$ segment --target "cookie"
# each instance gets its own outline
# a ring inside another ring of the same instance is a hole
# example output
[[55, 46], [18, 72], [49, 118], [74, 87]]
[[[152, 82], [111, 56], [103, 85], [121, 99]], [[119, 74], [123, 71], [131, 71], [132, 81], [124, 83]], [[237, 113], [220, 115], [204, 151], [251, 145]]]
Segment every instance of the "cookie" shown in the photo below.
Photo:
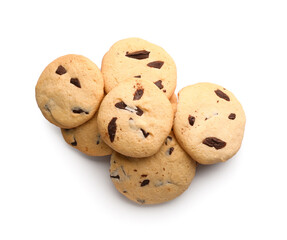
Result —
[[169, 99], [174, 92], [176, 85], [177, 73], [175, 64], [173, 60], [164, 49], [145, 40], [137, 38], [129, 38], [127, 39], [121, 40], [115, 43], [105, 55], [102, 61], [102, 66], [101, 68], [105, 83], [105, 92], [107, 93], [122, 81], [133, 78], [136, 79], [142, 79], [152, 81]]
[[70, 54], [60, 57], [49, 64], [42, 73], [36, 85], [36, 100], [41, 111], [47, 120], [59, 127], [64, 128], [74, 128], [84, 123], [93, 117], [98, 108], [104, 93], [104, 84], [101, 72], [95, 64], [90, 60], [83, 56]]
[[159, 151], [154, 155], [150, 157], [140, 159], [127, 157], [115, 152], [112, 153], [110, 164], [110, 176], [117, 190], [132, 201], [141, 204], [156, 204], [168, 201], [175, 198], [184, 192], [189, 186], [196, 172], [196, 162], [186, 153], [183, 150], [177, 142], [172, 132], [166, 139]]
[[175, 198], [181, 194], [187, 189], [195, 175], [196, 167], [196, 162], [186, 153], [183, 150], [177, 142], [172, 132], [169, 135], [160, 149], [156, 154], [150, 157], [140, 159], [127, 157], [115, 152], [114, 151], [111, 157], [110, 176], [117, 190], [132, 201], [141, 204], [155, 204], [165, 202]]
[[114, 150], [124, 155], [132, 157], [145, 157], [153, 155], [158, 151], [171, 129], [174, 115], [171, 104], [164, 94], [150, 81], [136, 79], [132, 79], [120, 83], [117, 87], [113, 88], [106, 96], [102, 102], [99, 110], [98, 119], [98, 127], [103, 140]]
[[193, 159], [202, 164], [212, 164], [225, 161], [232, 157], [240, 148], [243, 137], [246, 119], [244, 111], [240, 103], [232, 93], [224, 88], [218, 85], [210, 83], [200, 83], [183, 88], [179, 93], [179, 99], [173, 129], [178, 141], [183, 148]]
[[98, 113], [96, 113], [92, 119], [85, 123], [84, 124], [72, 129], [61, 129], [62, 134], [66, 142], [73, 147], [86, 154], [92, 156], [102, 156], [109, 155], [112, 153], [112, 149], [107, 145], [105, 143], [101, 138], [101, 136], [98, 130], [97, 121], [97, 117]]
[[174, 113], [176, 113], [177, 107], [177, 99], [176, 94], [173, 94], [171, 98], [170, 99], [170, 100]]

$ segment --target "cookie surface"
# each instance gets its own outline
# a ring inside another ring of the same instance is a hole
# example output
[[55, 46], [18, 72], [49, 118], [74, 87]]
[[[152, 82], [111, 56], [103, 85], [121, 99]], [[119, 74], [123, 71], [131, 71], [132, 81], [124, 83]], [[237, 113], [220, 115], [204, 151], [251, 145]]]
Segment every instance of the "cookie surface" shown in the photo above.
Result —
[[93, 117], [92, 119], [85, 123], [84, 124], [72, 129], [61, 129], [61, 130], [63, 137], [67, 143], [82, 152], [88, 155], [93, 156], [104, 156], [109, 155], [112, 153], [112, 149], [107, 145], [105, 143], [101, 138], [101, 136], [98, 130], [97, 121], [97, 112]]
[[96, 64], [95, 64], [84, 56], [70, 54], [60, 57], [49, 64], [42, 73], [36, 85], [36, 97], [37, 103], [42, 113], [47, 120], [59, 127], [64, 128], [73, 128], [78, 126], [91, 119], [98, 108], [104, 93], [103, 88], [104, 88], [102, 75]]
[[153, 155], [158, 151], [171, 129], [174, 115], [171, 104], [164, 94], [150, 81], [142, 80], [136, 80], [132, 79], [120, 83], [120, 84], [109, 92], [104, 99], [101, 104], [98, 115], [98, 127], [104, 141], [114, 150], [124, 155], [132, 157], [145, 157]]
[[177, 76], [175, 64], [173, 60], [164, 49], [156, 45], [142, 39], [136, 38], [129, 38], [127, 39], [121, 40], [115, 43], [105, 55], [102, 61], [102, 66], [101, 68], [105, 83], [105, 92], [107, 93], [122, 81], [133, 78], [136, 79], [142, 79], [151, 81], [169, 98], [171, 97], [175, 89]]
[[210, 83], [199, 83], [183, 88], [179, 93], [179, 97], [173, 129], [178, 141], [185, 151], [196, 161], [202, 164], [211, 164], [225, 161], [232, 157], [240, 148], [243, 137], [245, 125], [245, 113], [240, 103], [231, 92], [218, 85]]
[[170, 97], [170, 101], [174, 112], [175, 114], [177, 110], [177, 99], [176, 94], [173, 94], [171, 98]]
[[196, 169], [196, 162], [186, 153], [182, 149], [177, 142], [172, 132], [166, 139], [165, 142], [157, 153], [150, 157], [138, 159], [127, 157], [115, 152], [111, 155], [110, 176], [117, 190], [122, 194], [131, 200], [139, 204], [156, 204], [168, 201], [175, 198], [181, 194], [187, 189], [195, 175]]

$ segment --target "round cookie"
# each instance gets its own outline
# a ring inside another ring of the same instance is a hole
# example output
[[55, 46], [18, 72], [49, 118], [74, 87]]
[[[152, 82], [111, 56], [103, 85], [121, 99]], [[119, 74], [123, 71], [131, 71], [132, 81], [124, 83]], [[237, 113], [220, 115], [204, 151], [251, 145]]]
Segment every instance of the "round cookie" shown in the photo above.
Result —
[[246, 119], [244, 111], [240, 103], [231, 92], [218, 85], [210, 83], [199, 83], [183, 88], [179, 93], [179, 99], [173, 129], [178, 141], [185, 151], [196, 161], [202, 164], [212, 164], [225, 161], [232, 157], [240, 148], [243, 137]]
[[175, 114], [177, 110], [177, 99], [176, 94], [173, 94], [171, 98], [170, 97], [170, 101], [174, 112]]
[[105, 83], [105, 92], [107, 93], [122, 81], [133, 78], [138, 79], [136, 78], [152, 81], [169, 99], [174, 92], [176, 85], [177, 73], [175, 64], [173, 60], [164, 49], [145, 40], [137, 38], [128, 38], [116, 42], [105, 55], [103, 58], [101, 68]]
[[85, 123], [84, 124], [72, 129], [61, 129], [62, 134], [66, 142], [70, 145], [82, 152], [88, 155], [93, 156], [104, 156], [109, 155], [112, 153], [112, 149], [107, 145], [105, 143], [101, 138], [101, 136], [98, 130], [97, 119], [98, 112], [93, 117], [92, 119]]
[[91, 119], [94, 114], [97, 110], [104, 95], [104, 84], [101, 72], [96, 65], [90, 60], [83, 56], [70, 54], [60, 57], [49, 64], [42, 73], [36, 85], [36, 100], [41, 111], [47, 120], [59, 127], [64, 128], [73, 128], [78, 126]]
[[132, 79], [120, 83], [120, 84], [109, 92], [103, 100], [98, 113], [98, 127], [103, 140], [114, 150], [124, 155], [132, 157], [145, 157], [153, 155], [158, 151], [171, 129], [174, 115], [171, 104], [164, 94], [150, 81], [142, 80], [137, 79], [137, 80]]
[[195, 175], [196, 169], [196, 162], [186, 153], [183, 150], [177, 142], [172, 132], [166, 139], [165, 142], [157, 153], [150, 157], [138, 159], [127, 157], [115, 152], [112, 153], [110, 164], [110, 176], [117, 190], [132, 201], [141, 204], [156, 204], [168, 201], [175, 198], [181, 194], [187, 189]]

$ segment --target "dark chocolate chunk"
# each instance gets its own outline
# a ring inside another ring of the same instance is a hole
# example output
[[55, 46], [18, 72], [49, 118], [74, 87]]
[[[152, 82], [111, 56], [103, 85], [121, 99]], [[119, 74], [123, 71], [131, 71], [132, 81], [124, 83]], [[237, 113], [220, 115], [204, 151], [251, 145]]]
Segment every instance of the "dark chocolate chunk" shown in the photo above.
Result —
[[144, 92], [144, 89], [137, 89], [134, 94], [134, 96], [133, 100], [139, 100], [142, 96]]
[[49, 107], [46, 103], [44, 106], [44, 109], [49, 112], [51, 112]]
[[172, 141], [172, 137], [170, 136], [168, 136], [165, 141], [165, 145], [169, 144], [168, 143], [168, 141]]
[[168, 152], [170, 156], [174, 150], [174, 147], [170, 147], [172, 148], [169, 148]]
[[142, 174], [141, 177], [145, 178], [146, 176], [147, 178], [147, 174]]
[[120, 176], [118, 175], [114, 176], [110, 175], [110, 178], [120, 179]]
[[150, 180], [146, 179], [141, 183], [141, 187], [145, 186], [149, 184]]
[[223, 141], [215, 137], [209, 137], [205, 139], [204, 139], [202, 143], [210, 147], [213, 147], [218, 150], [219, 149], [220, 149], [226, 146], [226, 142]]
[[147, 138], [149, 134], [149, 133], [142, 129], [142, 128], [139, 130], [141, 130], [145, 138]]
[[230, 115], [228, 117], [229, 119], [234, 120], [236, 118], [236, 114], [234, 113], [230, 113]]
[[116, 107], [120, 109], [123, 109], [129, 111], [133, 113], [134, 112], [139, 116], [141, 116], [143, 114], [143, 110], [142, 110], [138, 107], [135, 108], [137, 109], [134, 109], [130, 107], [129, 107], [122, 101], [117, 103], [116, 102], [115, 107]]
[[146, 65], [152, 68], [158, 68], [159, 69], [163, 66], [164, 62], [162, 61], [153, 61], [155, 62], [151, 62]]
[[117, 103], [116, 102], [115, 107], [116, 107], [120, 109], [126, 109], [124, 108], [128, 106], [122, 101]]
[[214, 91], [218, 97], [225, 99], [226, 101], [230, 101], [230, 99], [228, 95], [221, 91], [221, 90], [218, 89]]
[[73, 146], [77, 146], [77, 142], [75, 138], [74, 137], [74, 142], [71, 142], [72, 147]]
[[142, 116], [143, 112], [143, 110], [138, 107], [136, 109], [136, 113], [138, 116]]
[[141, 78], [141, 75], [136, 75], [138, 76], [134, 76], [134, 78]]
[[149, 53], [151, 53], [145, 50], [139, 50], [141, 51], [130, 52], [126, 52], [126, 55], [124, 56], [131, 58], [140, 60], [145, 59], [149, 57]]
[[139, 199], [137, 199], [137, 203], [138, 201], [139, 203], [144, 204], [145, 202], [145, 200]]
[[81, 88], [81, 86], [80, 82], [78, 78], [71, 78], [70, 81], [70, 83], [74, 85], [79, 88]]
[[88, 114], [90, 113], [88, 111], [84, 111], [84, 110], [78, 107], [76, 107], [72, 109], [73, 113], [79, 114], [83, 113]]
[[160, 89], [161, 89], [165, 86], [162, 85], [162, 80], [159, 80], [153, 83]]
[[62, 75], [66, 73], [67, 72], [65, 68], [61, 65], [59, 65], [55, 73], [59, 75]]
[[190, 115], [189, 114], [188, 120], [190, 125], [193, 126], [195, 121], [195, 117]]
[[117, 117], [116, 117], [112, 118], [112, 119], [108, 125], [108, 131], [111, 143], [112, 141], [113, 143], [116, 133], [117, 127], [116, 123]]

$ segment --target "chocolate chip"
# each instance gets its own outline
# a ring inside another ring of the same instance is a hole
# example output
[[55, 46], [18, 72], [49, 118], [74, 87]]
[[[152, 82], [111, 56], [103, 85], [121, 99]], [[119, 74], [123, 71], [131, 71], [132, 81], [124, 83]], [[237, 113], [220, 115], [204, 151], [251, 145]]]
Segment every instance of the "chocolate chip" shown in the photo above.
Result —
[[143, 112], [143, 110], [138, 107], [136, 109], [136, 113], [138, 116], [142, 116]]
[[205, 139], [204, 139], [202, 143], [210, 147], [213, 147], [218, 150], [219, 149], [220, 149], [226, 146], [226, 142], [223, 141], [215, 137], [209, 137]]
[[65, 68], [61, 65], [59, 65], [55, 73], [59, 75], [62, 75], [66, 73], [67, 72]]
[[143, 110], [138, 107], [135, 108], [135, 109], [126, 105], [123, 101], [116, 103], [115, 106], [116, 107], [120, 109], [123, 109], [129, 111], [133, 113], [135, 113], [139, 116], [141, 116], [143, 114]]
[[110, 178], [120, 179], [120, 176], [118, 175], [114, 176], [110, 175]]
[[134, 78], [141, 78], [141, 75], [136, 75], [138, 76], [134, 76]]
[[141, 177], [145, 178], [146, 176], [147, 178], [147, 174], [142, 174]]
[[144, 92], [144, 89], [137, 89], [134, 94], [134, 96], [133, 100], [139, 100], [142, 96]]
[[126, 52], [126, 55], [124, 56], [131, 58], [140, 60], [145, 59], [149, 57], [150, 52], [149, 52], [145, 50], [142, 50], [133, 52], [129, 53], [131, 52]]
[[100, 144], [101, 136], [99, 133], [97, 136], [97, 139], [96, 144], [99, 145]]
[[165, 141], [165, 145], [169, 144], [168, 143], [168, 141], [172, 141], [172, 137], [170, 136], [168, 136]]
[[70, 81], [70, 83], [74, 85], [79, 88], [81, 88], [81, 85], [79, 80], [77, 79], [79, 78], [71, 78]]
[[152, 68], [158, 68], [159, 69], [163, 66], [164, 62], [162, 61], [153, 61], [155, 62], [151, 62], [146, 65]]
[[116, 133], [117, 127], [116, 123], [117, 117], [116, 117], [112, 118], [112, 119], [108, 125], [108, 131], [111, 143], [112, 141], [113, 143]]
[[174, 147], [170, 147], [172, 148], [169, 148], [168, 152], [170, 156], [174, 150]]
[[49, 112], [51, 112], [49, 107], [46, 103], [44, 106], [44, 109]]
[[144, 204], [145, 202], [145, 200], [139, 199], [137, 199], [137, 203], [138, 201], [139, 203]]
[[195, 117], [190, 115], [189, 114], [188, 120], [190, 125], [193, 126], [195, 121]]
[[122, 101], [117, 103], [116, 102], [115, 107], [116, 107], [120, 109], [125, 109], [125, 108], [127, 105]]
[[236, 118], [236, 114], [234, 113], [230, 113], [230, 115], [228, 117], [229, 119], [234, 120]]
[[166, 90], [164, 88], [163, 92], [166, 93]]
[[124, 189], [123, 193], [127, 193], [126, 189], [125, 191]]
[[73, 113], [79, 114], [83, 113], [88, 114], [90, 113], [88, 111], [84, 111], [83, 109], [76, 107], [72, 109]]
[[77, 142], [75, 138], [74, 137], [74, 142], [71, 142], [72, 147], [73, 146], [77, 146]]
[[230, 99], [228, 95], [221, 91], [221, 90], [218, 89], [214, 91], [218, 97], [225, 99], [226, 101], [230, 101]]
[[162, 85], [162, 80], [159, 80], [153, 83], [160, 89], [161, 89], [165, 86]]
[[142, 129], [142, 128], [139, 130], [141, 130], [145, 138], [147, 138], [149, 134], [149, 133]]
[[146, 179], [141, 183], [141, 187], [145, 186], [149, 184], [150, 180]]

